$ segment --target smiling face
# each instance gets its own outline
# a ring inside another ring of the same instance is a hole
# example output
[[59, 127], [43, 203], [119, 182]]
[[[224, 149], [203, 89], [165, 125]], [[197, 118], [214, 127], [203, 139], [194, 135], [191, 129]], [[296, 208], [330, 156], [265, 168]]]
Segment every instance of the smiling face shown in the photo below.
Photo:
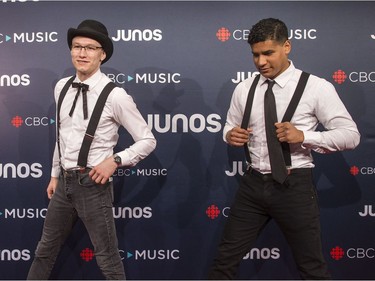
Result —
[[73, 38], [72, 43], [71, 54], [72, 62], [76, 70], [78, 78], [82, 81], [86, 80], [90, 77], [100, 68], [101, 62], [105, 59], [106, 55], [98, 41], [85, 37], [77, 36]]
[[274, 79], [288, 68], [289, 66], [288, 56], [291, 50], [291, 44], [289, 40], [287, 40], [283, 43], [273, 40], [266, 40], [251, 45], [254, 63], [259, 72], [265, 77], [269, 79]]

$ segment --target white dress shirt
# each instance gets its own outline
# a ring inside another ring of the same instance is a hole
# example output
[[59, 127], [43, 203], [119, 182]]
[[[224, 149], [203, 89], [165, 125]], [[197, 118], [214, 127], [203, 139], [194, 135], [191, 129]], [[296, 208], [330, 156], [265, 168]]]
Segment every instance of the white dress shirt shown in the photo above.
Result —
[[[333, 85], [324, 79], [310, 74], [304, 93], [290, 122], [304, 133], [304, 143], [300, 144], [290, 144], [292, 164], [291, 168], [303, 168], [314, 167], [311, 150], [321, 153], [326, 153], [345, 150], [354, 148], [359, 144], [360, 136], [356, 125], [340, 99]], [[256, 88], [250, 119], [248, 127], [253, 129], [248, 143], [251, 159], [251, 167], [263, 173], [271, 173], [266, 139], [264, 113], [264, 95], [267, 88], [266, 78], [261, 76]], [[276, 101], [278, 121], [281, 121], [293, 95], [302, 71], [295, 68], [291, 60], [290, 65], [286, 71], [276, 77], [273, 89]], [[241, 125], [249, 90], [254, 78], [248, 78], [237, 85], [234, 91], [223, 131], [224, 142], [227, 132], [233, 128]], [[315, 131], [319, 123], [323, 125], [326, 131]]]
[[[156, 141], [152, 133], [144, 119], [138, 110], [131, 96], [127, 94], [123, 88], [116, 87], [109, 95], [103, 110], [90, 150], [88, 157], [87, 167], [94, 167], [113, 154], [113, 149], [117, 143], [119, 137], [118, 130], [121, 125], [127, 130], [134, 140], [134, 144], [122, 151], [117, 153], [121, 157], [123, 166], [133, 166], [143, 159], [153, 151], [156, 145]], [[69, 169], [77, 167], [78, 156], [82, 143], [83, 137], [86, 131], [88, 123], [99, 95], [110, 80], [105, 74], [98, 70], [95, 74], [83, 82], [89, 85], [89, 89], [87, 93], [88, 117], [85, 121], [83, 117], [82, 94], [79, 95], [75, 109], [71, 118], [69, 114], [77, 89], [70, 87], [62, 103], [60, 111], [60, 132], [61, 166], [65, 169]], [[58, 177], [60, 170], [58, 147], [56, 143], [53, 159], [51, 177]], [[70, 77], [62, 78], [56, 85], [54, 93], [56, 105], [62, 88]], [[76, 76], [74, 82], [81, 82]]]

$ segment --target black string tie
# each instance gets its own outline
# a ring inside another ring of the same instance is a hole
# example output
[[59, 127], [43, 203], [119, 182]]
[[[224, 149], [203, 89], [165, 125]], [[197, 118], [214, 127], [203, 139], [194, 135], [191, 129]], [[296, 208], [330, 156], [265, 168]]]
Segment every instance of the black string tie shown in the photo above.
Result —
[[89, 85], [82, 83], [73, 82], [72, 85], [73, 88], [77, 88], [78, 89], [74, 100], [70, 111], [69, 116], [71, 117], [74, 111], [79, 94], [82, 92], [83, 104], [83, 109], [84, 117], [85, 121], [88, 117], [87, 100], [87, 92], [89, 88]]

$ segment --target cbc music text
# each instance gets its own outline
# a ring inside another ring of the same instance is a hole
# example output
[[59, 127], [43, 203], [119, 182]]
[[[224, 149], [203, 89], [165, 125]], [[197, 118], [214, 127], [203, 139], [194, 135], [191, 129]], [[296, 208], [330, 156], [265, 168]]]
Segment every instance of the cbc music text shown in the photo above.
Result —
[[[25, 32], [21, 33], [15, 33], [11, 36], [13, 36], [13, 43], [47, 43], [51, 42], [52, 43], [56, 43], [58, 40], [58, 33], [56, 32]], [[5, 36], [5, 41], [7, 41], [7, 36], [9, 35], [5, 35], [0, 33], [0, 43], [4, 43], [4, 38]]]
[[124, 84], [129, 81], [135, 81], [135, 83], [159, 84], [178, 84], [182, 81], [180, 79], [182, 74], [178, 73], [170, 73], [164, 72], [166, 73], [145, 73], [141, 74], [137, 73], [130, 80], [130, 76], [123, 73], [118, 73], [116, 74], [112, 73], [108, 73], [106, 74], [109, 79], [113, 82], [121, 85]]
[[127, 169], [122, 168], [118, 168], [114, 173], [113, 176], [121, 177], [124, 176], [133, 176], [131, 175], [140, 176], [167, 176], [167, 169], [164, 168], [164, 169], [153, 168], [149, 169], [131, 169], [125, 168]]
[[[157, 250], [136, 250], [131, 254], [133, 255], [135, 260], [176, 260], [180, 259], [180, 254], [179, 250], [175, 249], [174, 250], [166, 249], [161, 249]], [[125, 251], [121, 250], [119, 250], [122, 260], [125, 259]]]
[[[147, 219], [151, 218], [153, 214], [151, 207], [112, 207], [114, 219], [140, 219], [142, 218]], [[14, 208], [12, 209], [4, 209], [3, 214], [4, 219], [44, 219], [47, 212], [47, 208]]]
[[[315, 29], [303, 29], [297, 28], [295, 29], [290, 29], [289, 32], [288, 37], [289, 39], [302, 40], [312, 40], [317, 39], [317, 30]], [[248, 39], [249, 31], [248, 29], [243, 30], [239, 29], [232, 31], [234, 41], [235, 40], [246, 40]]]

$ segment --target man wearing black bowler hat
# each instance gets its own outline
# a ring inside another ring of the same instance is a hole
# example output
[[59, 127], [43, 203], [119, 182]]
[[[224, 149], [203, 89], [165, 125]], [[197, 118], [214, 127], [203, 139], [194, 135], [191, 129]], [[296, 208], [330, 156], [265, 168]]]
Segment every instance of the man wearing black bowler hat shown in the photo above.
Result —
[[[95, 258], [105, 278], [115, 280], [125, 279], [124, 267], [119, 254], [117, 238], [112, 208], [113, 189], [112, 176], [118, 166], [133, 166], [150, 154], [155, 149], [156, 140], [136, 106], [132, 98], [121, 88], [115, 86], [106, 75], [101, 72], [100, 66], [109, 60], [113, 53], [113, 44], [104, 25], [96, 20], [85, 20], [76, 28], [70, 28], [67, 33], [68, 45], [71, 51], [72, 62], [76, 70], [76, 75], [62, 79], [56, 84], [54, 94], [57, 106], [56, 113], [56, 142], [52, 166], [51, 179], [47, 189], [47, 195], [50, 200], [41, 238], [35, 252], [35, 257], [26, 279], [41, 280], [48, 279], [60, 250], [76, 221], [80, 217], [87, 230], [94, 248]], [[118, 130], [121, 125], [133, 136], [134, 144], [115, 155], [113, 150], [119, 137]]]

